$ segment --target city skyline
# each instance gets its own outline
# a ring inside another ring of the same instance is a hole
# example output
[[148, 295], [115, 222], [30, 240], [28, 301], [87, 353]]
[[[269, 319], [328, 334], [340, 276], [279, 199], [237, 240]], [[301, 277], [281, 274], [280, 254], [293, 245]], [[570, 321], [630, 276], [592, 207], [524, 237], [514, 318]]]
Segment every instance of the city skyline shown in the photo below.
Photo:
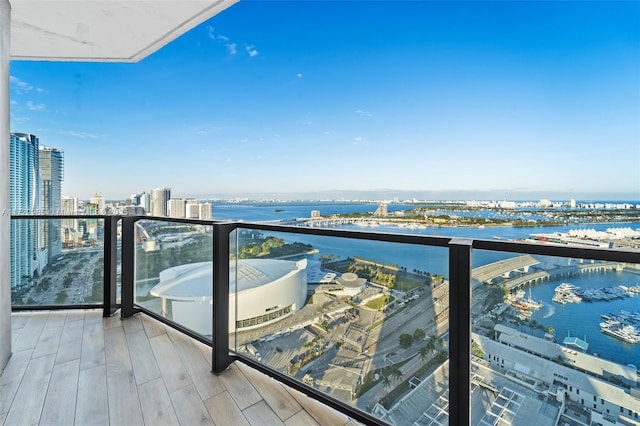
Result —
[[182, 197], [316, 198], [378, 193], [383, 199], [402, 194], [432, 194], [436, 198], [583, 199], [640, 200], [640, 64], [639, 3], [528, 2], [524, 3], [364, 2], [245, 2], [239, 3], [137, 64], [11, 62], [11, 131], [36, 134], [42, 144], [65, 150], [65, 180], [62, 194], [86, 199], [100, 191], [106, 199], [123, 199], [146, 188], [169, 187]]

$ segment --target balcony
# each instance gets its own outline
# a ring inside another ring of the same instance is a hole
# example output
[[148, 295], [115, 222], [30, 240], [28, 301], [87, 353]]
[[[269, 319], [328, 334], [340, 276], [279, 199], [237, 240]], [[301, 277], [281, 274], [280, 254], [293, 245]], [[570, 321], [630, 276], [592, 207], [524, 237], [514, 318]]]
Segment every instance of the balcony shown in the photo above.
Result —
[[[600, 313], [630, 323], [624, 316], [640, 310], [632, 288], [639, 289], [640, 251], [348, 231], [287, 226], [145, 217], [27, 217], [12, 217], [13, 223], [48, 221], [53, 230], [63, 220], [90, 220], [85, 237], [61, 241], [62, 250], [37, 279], [22, 278], [14, 295], [13, 356], [0, 381], [11, 401], [3, 399], [0, 414], [7, 424], [55, 422], [83, 424], [87, 410], [98, 409], [112, 424], [155, 423], [156, 415], [183, 424], [214, 422], [234, 414], [250, 424], [264, 424], [268, 418], [275, 424], [520, 424], [535, 412], [538, 424], [615, 420], [623, 425], [638, 422], [640, 397], [634, 343], [620, 341], [619, 326], [599, 330]], [[582, 280], [589, 286], [573, 296], [552, 293], [561, 283]], [[92, 399], [81, 387], [92, 368], [103, 390]], [[565, 339], [566, 330], [580, 330], [580, 322], [597, 324], [593, 335]], [[624, 287], [593, 284], [603, 278], [625, 282]], [[608, 298], [622, 301], [624, 310], [604, 307]], [[29, 387], [37, 387], [39, 398], [23, 397], [33, 394]], [[40, 413], [37, 418], [16, 418], [31, 413]], [[163, 395], [149, 402], [147, 394]], [[35, 403], [35, 410], [22, 408]]]
[[241, 363], [235, 362], [221, 375], [210, 374], [211, 348], [147, 316], [139, 315], [126, 320], [115, 317], [102, 317], [101, 310], [61, 310], [57, 311], [17, 312], [12, 315], [13, 354], [0, 379], [0, 424], [11, 425], [34, 424], [50, 425], [95, 424], [130, 425], [142, 424], [157, 425], [181, 424], [240, 425], [258, 424], [315, 425], [321, 424], [354, 425], [346, 416], [325, 406]]

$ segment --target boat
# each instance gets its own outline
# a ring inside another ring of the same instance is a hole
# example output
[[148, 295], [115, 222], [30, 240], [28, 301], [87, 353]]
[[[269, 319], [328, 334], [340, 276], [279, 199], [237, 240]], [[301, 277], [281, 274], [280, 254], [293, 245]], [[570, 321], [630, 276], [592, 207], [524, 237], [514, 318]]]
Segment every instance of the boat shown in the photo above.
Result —
[[640, 343], [640, 318], [637, 317], [637, 313], [632, 313], [621, 309], [618, 314], [609, 313], [608, 315], [600, 315], [606, 321], [600, 322], [601, 331], [606, 334], [631, 344]]
[[524, 298], [526, 294], [524, 290], [518, 289], [515, 294], [508, 297], [507, 302], [515, 309], [519, 311], [532, 311], [540, 309], [544, 305], [533, 300], [530, 293], [528, 298]]
[[556, 287], [555, 291], [564, 293], [577, 290], [579, 289], [579, 287], [569, 283], [561, 283], [560, 285]]
[[579, 303], [584, 299], [576, 293], [580, 288], [572, 284], [567, 283], [563, 283], [556, 287], [554, 296], [552, 297], [552, 301], [563, 304], [570, 303]]
[[630, 325], [625, 325], [620, 327], [616, 326], [602, 327], [601, 325], [601, 331], [606, 334], [616, 338], [623, 341], [627, 343], [634, 344], [640, 343], [640, 333], [634, 326]]
[[531, 295], [531, 287], [529, 287], [529, 295], [528, 299], [522, 301], [524, 302], [521, 303], [525, 303], [531, 310], [535, 310], [539, 309], [543, 307], [543, 304], [534, 300]]

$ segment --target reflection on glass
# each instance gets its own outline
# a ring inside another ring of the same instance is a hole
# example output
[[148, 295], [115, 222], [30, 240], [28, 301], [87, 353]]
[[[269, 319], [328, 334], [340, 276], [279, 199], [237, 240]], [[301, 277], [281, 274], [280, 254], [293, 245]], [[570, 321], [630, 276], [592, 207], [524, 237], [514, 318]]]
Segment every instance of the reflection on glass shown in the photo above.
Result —
[[640, 304], [637, 296], [640, 291], [639, 266], [634, 264], [562, 258], [546, 256], [503, 254], [496, 261], [479, 266], [473, 270], [472, 394], [472, 424], [526, 424], [531, 421], [531, 413], [535, 413], [535, 424], [637, 424], [640, 412], [637, 368], [640, 357]]
[[213, 235], [211, 226], [167, 221], [139, 220], [136, 224], [135, 275], [135, 303], [181, 325], [205, 336], [211, 336], [212, 302], [212, 269]]
[[[448, 282], [442, 272], [446, 267], [447, 249], [388, 243], [240, 229], [233, 234], [232, 245], [231, 292], [231, 339], [237, 350], [345, 402], [390, 421], [399, 416], [404, 401], [414, 397], [422, 398], [423, 382], [440, 381], [443, 371], [446, 377], [448, 314]], [[446, 381], [434, 387], [428, 386], [434, 401], [447, 392]]]
[[99, 304], [103, 302], [104, 270], [104, 219], [17, 219], [13, 218], [11, 222], [11, 282], [12, 304], [16, 306], [94, 304]]

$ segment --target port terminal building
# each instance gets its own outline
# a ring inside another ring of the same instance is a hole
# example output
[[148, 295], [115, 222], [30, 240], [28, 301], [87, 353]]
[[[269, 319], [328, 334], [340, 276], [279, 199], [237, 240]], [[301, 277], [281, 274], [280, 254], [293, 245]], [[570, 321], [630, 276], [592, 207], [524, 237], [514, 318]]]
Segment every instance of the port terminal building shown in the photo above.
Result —
[[[640, 392], [637, 386], [638, 380], [636, 367], [618, 364], [574, 350], [502, 325], [497, 325], [494, 331], [496, 339], [473, 333], [472, 340], [482, 352], [482, 356], [472, 356], [471, 401], [472, 425], [520, 424], [531, 424], [552, 426], [560, 424], [640, 425]], [[392, 406], [386, 409], [378, 403], [373, 412], [390, 423], [399, 426], [408, 424], [421, 425], [439, 425], [448, 423], [448, 393], [449, 365], [447, 361], [426, 378], [410, 378], [412, 390]], [[574, 422], [565, 422], [563, 416], [568, 416]]]
[[588, 411], [596, 413], [606, 418], [625, 424], [640, 425], [640, 392], [637, 367], [633, 365], [622, 365], [554, 343], [550, 341], [523, 333], [509, 327], [498, 324], [494, 330], [494, 340], [472, 332], [472, 338], [481, 350], [483, 360], [487, 362], [491, 368], [509, 377], [514, 381], [526, 386], [560, 402], [564, 402], [565, 398], [583, 407]]

